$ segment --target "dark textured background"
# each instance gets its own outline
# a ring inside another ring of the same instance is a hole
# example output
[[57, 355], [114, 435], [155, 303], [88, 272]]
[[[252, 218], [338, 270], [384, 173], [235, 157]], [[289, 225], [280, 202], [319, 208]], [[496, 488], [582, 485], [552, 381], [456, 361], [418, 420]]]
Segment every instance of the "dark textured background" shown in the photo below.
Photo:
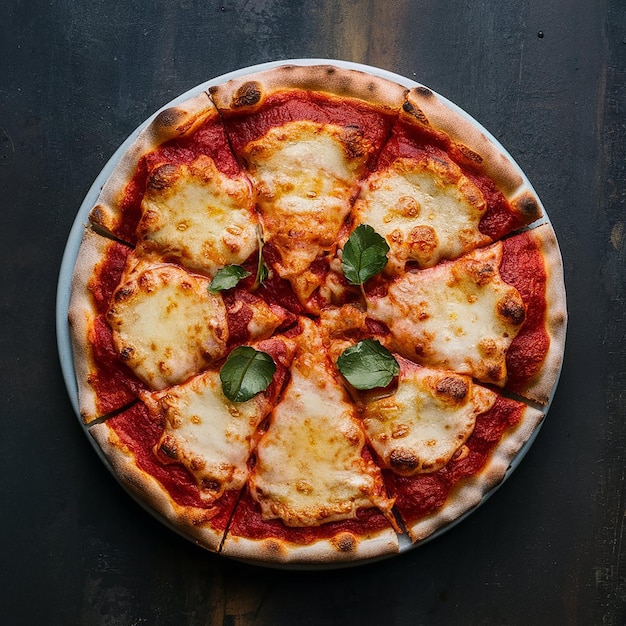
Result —
[[[568, 624], [616, 626], [626, 621], [626, 566], [623, 549], [626, 447], [625, 233], [626, 153], [626, 4], [621, 0], [527, 0], [271, 1], [89, 2], [85, 0], [8, 1], [0, 8], [0, 377], [1, 549], [0, 558], [0, 615], [6, 624], [482, 624]], [[245, 566], [202, 551], [164, 528], [132, 501], [109, 474], [88, 443], [72, 411], [58, 365], [54, 312], [56, 283], [65, 240], [84, 195], [108, 158], [137, 125], [176, 95], [212, 77], [240, 67], [276, 59], [301, 57], [339, 58], [378, 66], [420, 81], [460, 105], [499, 138], [528, 175], [547, 208], [559, 238], [564, 258], [570, 317], [565, 364], [557, 396], [537, 440], [517, 471], [499, 492], [458, 527], [417, 550], [378, 564], [333, 572], [295, 573]]]

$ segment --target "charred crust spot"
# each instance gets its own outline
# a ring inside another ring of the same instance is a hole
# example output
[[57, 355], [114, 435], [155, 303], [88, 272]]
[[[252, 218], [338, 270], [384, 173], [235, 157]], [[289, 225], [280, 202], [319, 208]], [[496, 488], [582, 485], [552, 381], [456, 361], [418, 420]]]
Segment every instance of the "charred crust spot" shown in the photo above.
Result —
[[346, 532], [342, 532], [337, 535], [330, 540], [332, 544], [339, 552], [346, 553], [351, 553], [355, 551], [357, 547], [357, 542], [356, 538], [353, 534]]
[[458, 151], [469, 161], [477, 165], [482, 164], [483, 158], [477, 153], [472, 150], [466, 146], [462, 144], [456, 144]]
[[460, 403], [464, 401], [469, 391], [467, 383], [461, 378], [450, 376], [449, 375], [437, 382], [436, 389], [437, 394], [451, 400], [456, 403]]
[[433, 96], [433, 92], [429, 89], [423, 86], [419, 86], [415, 88], [416, 93], [423, 97], [429, 98]]
[[154, 121], [154, 125], [160, 129], [174, 127], [178, 124], [182, 117], [181, 111], [175, 108], [170, 108], [163, 111], [157, 115]]
[[535, 198], [530, 195], [524, 195], [518, 200], [517, 205], [521, 213], [526, 216], [530, 217], [535, 216], [539, 216], [540, 210], [539, 206]]
[[233, 98], [232, 104], [233, 108], [238, 108], [255, 105], [261, 100], [261, 87], [256, 81], [248, 81], [239, 87]]
[[147, 185], [148, 189], [156, 191], [161, 191], [167, 189], [171, 184], [177, 170], [176, 166], [172, 164], [166, 163], [156, 168], [151, 174], [148, 180]]
[[389, 462], [392, 468], [402, 472], [411, 472], [419, 467], [419, 459], [410, 451], [402, 449], [395, 449], [391, 452]]
[[91, 210], [90, 215], [91, 220], [97, 223], [101, 223], [104, 219], [105, 213], [105, 208], [99, 204], [94, 206]]
[[404, 111], [412, 116], [416, 119], [421, 123], [425, 125], [429, 125], [429, 122], [422, 110], [417, 107], [407, 100], [405, 100], [402, 107]]
[[515, 325], [520, 325], [524, 322], [525, 316], [525, 311], [523, 306], [515, 300], [510, 298], [507, 298], [498, 302], [497, 309], [500, 316], [509, 321]]
[[284, 551], [283, 545], [278, 541], [271, 539], [267, 539], [264, 543], [264, 548], [267, 553], [272, 556], [276, 556], [281, 555]]

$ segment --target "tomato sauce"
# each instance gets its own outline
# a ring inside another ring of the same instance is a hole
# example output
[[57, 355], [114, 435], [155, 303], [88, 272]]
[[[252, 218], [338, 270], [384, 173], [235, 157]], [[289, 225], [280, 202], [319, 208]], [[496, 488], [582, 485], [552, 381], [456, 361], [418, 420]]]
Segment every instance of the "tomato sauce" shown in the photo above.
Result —
[[445, 467], [435, 472], [408, 477], [398, 475], [388, 470], [384, 472], [391, 494], [396, 497], [396, 506], [406, 523], [413, 523], [435, 512], [444, 505], [452, 490], [461, 480], [470, 478], [478, 473], [486, 465], [493, 450], [501, 439], [505, 431], [519, 423], [524, 407], [521, 403], [499, 396], [493, 407], [487, 412], [478, 416], [473, 433], [466, 442], [468, 453], [452, 459]]
[[89, 342], [92, 350], [92, 356], [95, 367], [94, 371], [90, 373], [88, 382], [92, 386], [97, 398], [97, 410], [100, 416], [121, 408], [137, 398], [138, 392], [145, 389], [143, 383], [120, 361], [112, 340], [112, 332], [103, 315], [99, 315], [95, 320], [90, 332]]
[[107, 250], [107, 254], [98, 265], [94, 275], [88, 284], [88, 288], [94, 300], [95, 309], [98, 314], [105, 314], [108, 309], [111, 298], [114, 291], [118, 285], [128, 257], [132, 249], [125, 245], [112, 241]]
[[536, 242], [529, 234], [525, 233], [503, 241], [503, 253], [500, 271], [502, 278], [517, 289], [527, 307], [524, 325], [509, 347], [506, 360], [508, 375], [507, 387], [515, 391], [537, 373], [549, 349], [550, 340], [545, 327], [545, 317], [547, 305], [545, 296], [547, 279], [544, 263]]
[[260, 138], [273, 128], [291, 122], [304, 120], [353, 128], [362, 133], [370, 142], [372, 149], [371, 161], [368, 165], [373, 165], [373, 159], [388, 136], [393, 122], [393, 117], [380, 112], [363, 102], [356, 100], [333, 98], [324, 94], [293, 91], [285, 91], [268, 97], [256, 112], [245, 111], [240, 116], [236, 113], [227, 115], [225, 122], [234, 151], [239, 155], [247, 144]]
[[113, 234], [118, 238], [133, 245], [137, 242], [136, 229], [142, 215], [141, 205], [145, 192], [147, 180], [150, 172], [159, 165], [166, 163], [177, 165], [189, 164], [202, 154], [212, 158], [218, 170], [229, 176], [236, 176], [241, 173], [241, 169], [231, 150], [224, 130], [218, 119], [212, 118], [190, 136], [174, 139], [166, 142], [151, 152], [141, 157], [134, 175], [126, 187], [120, 205], [123, 219]]
[[176, 503], [182, 506], [189, 506], [207, 510], [204, 521], [211, 519], [211, 527], [224, 530], [227, 524], [237, 500], [238, 492], [226, 492], [220, 500], [212, 505], [208, 505], [201, 499], [199, 490], [193, 476], [179, 463], [162, 464], [155, 455], [154, 450], [163, 432], [163, 423], [152, 418], [144, 404], [139, 402], [125, 411], [107, 421], [107, 425], [113, 429], [122, 442], [135, 455], [137, 467], [156, 479], [165, 489]]
[[390, 527], [389, 522], [379, 510], [374, 508], [358, 509], [354, 519], [331, 522], [317, 526], [307, 527], [288, 527], [279, 519], [264, 520], [261, 515], [260, 508], [246, 489], [236, 511], [228, 533], [235, 536], [256, 539], [269, 539], [274, 538], [302, 545], [306, 545], [321, 539], [328, 539], [342, 532], [350, 532], [357, 536], [362, 536], [368, 533], [373, 533]]

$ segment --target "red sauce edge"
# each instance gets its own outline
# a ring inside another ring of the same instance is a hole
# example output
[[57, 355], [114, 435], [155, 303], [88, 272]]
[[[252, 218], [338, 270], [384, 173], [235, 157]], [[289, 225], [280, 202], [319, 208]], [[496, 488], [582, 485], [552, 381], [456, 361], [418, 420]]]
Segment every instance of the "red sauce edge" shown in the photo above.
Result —
[[202, 501], [197, 484], [187, 470], [178, 463], [162, 464], [153, 451], [163, 432], [163, 424], [151, 417], [145, 405], [139, 402], [127, 410], [110, 419], [106, 423], [135, 456], [137, 466], [158, 481], [178, 505], [207, 510], [205, 519], [211, 519], [211, 527], [220, 530], [225, 529], [237, 501], [239, 492], [227, 492], [216, 502], [210, 505]]
[[295, 121], [308, 120], [318, 123], [327, 123], [342, 126], [357, 127], [372, 144], [372, 159], [368, 165], [373, 166], [373, 160], [389, 134], [394, 118], [393, 113], [385, 114], [364, 102], [356, 100], [336, 99], [324, 94], [294, 91], [286, 91], [269, 96], [256, 111], [244, 111], [240, 114], [228, 113], [225, 118], [225, 124], [235, 153], [239, 154], [246, 145], [267, 133], [271, 128]]
[[515, 287], [519, 292], [527, 308], [525, 321], [520, 331], [511, 344], [507, 353], [506, 363], [508, 375], [507, 388], [515, 391], [523, 388], [524, 383], [537, 374], [549, 349], [550, 339], [545, 326], [547, 304], [546, 299], [547, 276], [542, 256], [534, 239], [527, 232], [502, 241], [503, 251], [500, 273], [504, 281]]
[[225, 131], [219, 119], [215, 117], [210, 119], [191, 135], [187, 137], [177, 138], [164, 143], [142, 157], [132, 178], [126, 186], [120, 205], [122, 220], [114, 234], [118, 238], [131, 244], [136, 244], [136, 229], [142, 215], [141, 206], [149, 174], [155, 167], [164, 163], [170, 163], [175, 165], [188, 164], [201, 155], [209, 156], [214, 162], [217, 168], [227, 176], [235, 177], [241, 174], [241, 169], [231, 150]]
[[246, 489], [237, 508], [229, 530], [230, 535], [258, 540], [265, 539], [278, 539], [301, 545], [307, 545], [317, 540], [329, 539], [342, 532], [349, 532], [357, 536], [361, 536], [371, 533], [375, 533], [392, 526], [379, 510], [374, 508], [358, 509], [354, 519], [332, 522], [311, 527], [288, 527], [279, 519], [264, 520], [261, 515], [260, 507]]
[[509, 203], [503, 194], [497, 188], [493, 181], [470, 167], [459, 159], [454, 157], [456, 150], [448, 136], [433, 131], [427, 127], [414, 125], [399, 121], [394, 127], [390, 138], [385, 145], [378, 160], [377, 169], [384, 169], [388, 167], [398, 158], [424, 159], [428, 156], [445, 160], [451, 159], [460, 167], [463, 172], [481, 191], [486, 202], [487, 208], [479, 223], [479, 231], [494, 240], [498, 239], [523, 225], [523, 222], [511, 208]]
[[488, 461], [490, 454], [501, 439], [506, 430], [519, 423], [525, 406], [519, 402], [498, 396], [495, 405], [488, 411], [478, 416], [473, 433], [465, 443], [470, 452], [462, 458], [453, 459], [443, 468], [436, 472], [408, 477], [398, 475], [387, 469], [384, 473], [391, 495], [396, 497], [396, 507], [406, 523], [411, 524], [435, 512], [443, 506], [453, 489], [463, 480], [478, 474]]

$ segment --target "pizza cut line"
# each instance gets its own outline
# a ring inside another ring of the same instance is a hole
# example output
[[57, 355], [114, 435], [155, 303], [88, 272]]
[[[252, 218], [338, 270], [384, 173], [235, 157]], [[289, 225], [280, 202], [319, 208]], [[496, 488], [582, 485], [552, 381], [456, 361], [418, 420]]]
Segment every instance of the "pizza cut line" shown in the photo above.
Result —
[[121, 158], [91, 210], [74, 267], [69, 316], [81, 418], [122, 484], [173, 528], [209, 550], [262, 563], [353, 563], [398, 552], [405, 541], [418, 543], [473, 509], [504, 477], [514, 458], [542, 421], [558, 378], [564, 348], [566, 311], [561, 260], [556, 238], [536, 196], [514, 163], [480, 129], [423, 86], [411, 89], [367, 73], [330, 66], [285, 65], [223, 83], [157, 115]]

